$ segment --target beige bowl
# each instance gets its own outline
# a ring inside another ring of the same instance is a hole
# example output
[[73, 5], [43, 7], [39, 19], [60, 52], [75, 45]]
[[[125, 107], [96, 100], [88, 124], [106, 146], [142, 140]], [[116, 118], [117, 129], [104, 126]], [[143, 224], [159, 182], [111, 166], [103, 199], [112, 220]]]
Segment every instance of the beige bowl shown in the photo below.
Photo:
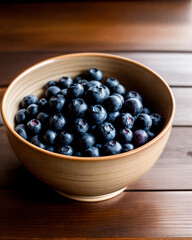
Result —
[[[49, 59], [29, 68], [18, 76], [9, 86], [4, 96], [2, 104], [2, 115], [5, 123], [7, 135], [10, 143], [15, 153], [24, 166], [35, 176], [51, 186], [60, 193], [70, 198], [82, 201], [98, 201], [108, 199], [115, 196], [121, 192], [131, 183], [139, 178], [152, 167], [162, 152], [170, 135], [175, 109], [174, 97], [167, 83], [157, 74], [148, 68], [134, 61], [124, 58], [107, 54], [91, 53], [80, 53], [78, 54], [69, 54]], [[104, 77], [115, 77], [129, 90], [134, 90], [139, 91], [152, 108], [162, 115], [165, 121], [163, 129], [160, 134], [151, 141], [144, 145], [132, 151], [116, 155], [103, 157], [78, 157], [62, 155], [46, 151], [35, 146], [21, 138], [14, 130], [14, 117], [19, 107], [19, 103], [23, 97], [29, 94], [35, 94], [40, 97], [44, 89], [43, 86], [50, 80], [58, 80], [64, 75], [74, 77], [92, 67], [100, 68], [104, 73]]]

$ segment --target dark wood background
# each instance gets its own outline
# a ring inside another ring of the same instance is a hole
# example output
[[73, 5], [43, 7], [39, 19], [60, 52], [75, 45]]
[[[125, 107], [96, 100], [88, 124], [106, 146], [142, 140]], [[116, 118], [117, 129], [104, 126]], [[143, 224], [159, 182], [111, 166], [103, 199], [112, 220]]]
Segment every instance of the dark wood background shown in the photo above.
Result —
[[73, 201], [60, 196], [47, 186], [39, 181], [23, 168], [9, 146], [2, 120], [0, 117], [0, 239], [26, 239], [101, 238], [171, 238], [192, 237], [192, 109], [191, 105], [192, 99], [192, 1], [173, 1], [88, 1], [25, 3], [5, 3], [0, 5], [0, 100], [10, 82], [22, 71], [34, 64], [47, 58], [71, 52], [83, 52], [88, 51], [107, 52], [126, 57], [136, 60], [152, 68], [166, 80], [172, 88], [176, 101], [176, 113], [172, 134], [162, 155], [153, 168], [144, 176], [136, 182], [128, 187], [126, 191], [114, 199], [98, 203], [82, 203]]

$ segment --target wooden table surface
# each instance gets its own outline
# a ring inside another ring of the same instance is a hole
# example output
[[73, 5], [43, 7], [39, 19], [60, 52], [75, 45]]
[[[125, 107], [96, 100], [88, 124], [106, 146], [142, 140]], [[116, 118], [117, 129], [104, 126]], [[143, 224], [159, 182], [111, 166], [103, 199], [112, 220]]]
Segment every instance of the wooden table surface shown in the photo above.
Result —
[[134, 238], [138, 239], [155, 238], [192, 238], [192, 93], [192, 0], [180, 1], [109, 1], [40, 3], [0, 4], [0, 92], [1, 100], [5, 90], [10, 82], [22, 71], [33, 64], [50, 57], [71, 52], [89, 51], [108, 52], [136, 60], [152, 68], [162, 76], [172, 88], [176, 101], [176, 112], [173, 129], [167, 145], [162, 155], [152, 169], [120, 195], [113, 199], [97, 203], [83, 203], [70, 200], [59, 195], [46, 185], [42, 183], [33, 176], [20, 164], [9, 145], [2, 120], [0, 118], [0, 239], [28, 239], [105, 238]]

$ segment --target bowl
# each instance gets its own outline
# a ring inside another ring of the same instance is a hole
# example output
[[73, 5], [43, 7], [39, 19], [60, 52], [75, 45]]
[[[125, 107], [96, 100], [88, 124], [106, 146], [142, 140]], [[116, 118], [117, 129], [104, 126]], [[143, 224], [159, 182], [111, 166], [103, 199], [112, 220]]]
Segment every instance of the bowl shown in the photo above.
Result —
[[[175, 107], [174, 97], [167, 83], [156, 73], [143, 65], [129, 59], [109, 54], [95, 53], [78, 53], [64, 55], [52, 58], [39, 63], [26, 70], [13, 80], [5, 92], [2, 103], [2, 115], [5, 125], [8, 138], [14, 152], [23, 165], [33, 174], [38, 178], [49, 185], [61, 194], [75, 200], [91, 202], [105, 200], [113, 197], [125, 190], [127, 186], [138, 179], [152, 167], [161, 154], [166, 144], [170, 134], [174, 117]], [[129, 152], [109, 156], [99, 157], [79, 157], [62, 155], [44, 150], [39, 148], [20, 137], [14, 130], [14, 116], [18, 110], [21, 99], [28, 94], [42, 95], [46, 82], [50, 80], [58, 80], [64, 75], [69, 76], [73, 78], [77, 75], [84, 72], [91, 67], [99, 68], [104, 73], [104, 77], [115, 77], [129, 90], [135, 90], [139, 92], [150, 106], [163, 116], [164, 120], [164, 125], [162, 130], [155, 138], [144, 145]]]

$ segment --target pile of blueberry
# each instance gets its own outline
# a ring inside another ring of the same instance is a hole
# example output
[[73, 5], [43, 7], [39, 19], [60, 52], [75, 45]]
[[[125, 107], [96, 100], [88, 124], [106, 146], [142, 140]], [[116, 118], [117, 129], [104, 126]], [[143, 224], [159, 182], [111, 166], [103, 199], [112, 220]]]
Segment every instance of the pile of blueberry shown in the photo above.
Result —
[[156, 136], [161, 131], [163, 124], [163, 117], [157, 113], [152, 113], [144, 104], [142, 96], [137, 91], [126, 91], [125, 87], [115, 78], [107, 78], [102, 85], [103, 74], [98, 68], [91, 68], [84, 74], [79, 75], [73, 80], [69, 77], [64, 76], [58, 81], [50, 81], [46, 83], [44, 96], [39, 99], [34, 95], [25, 96], [20, 103], [20, 110], [16, 113], [15, 120], [16, 124], [15, 131], [22, 137], [40, 148], [66, 155], [93, 157], [112, 155], [132, 150], [146, 143]]

